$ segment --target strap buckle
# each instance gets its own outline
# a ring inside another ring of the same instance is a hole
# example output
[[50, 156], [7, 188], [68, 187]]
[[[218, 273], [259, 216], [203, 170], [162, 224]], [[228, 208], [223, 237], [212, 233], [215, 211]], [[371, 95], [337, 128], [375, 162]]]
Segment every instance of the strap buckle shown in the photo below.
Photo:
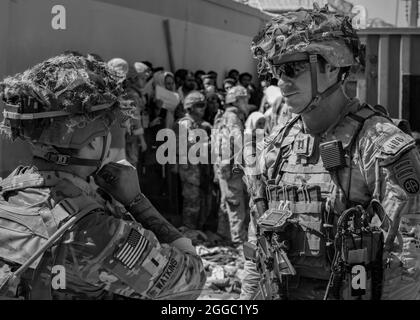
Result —
[[309, 55], [309, 62], [312, 63], [316, 63], [317, 61], [317, 55], [315, 54], [311, 54], [313, 55]]
[[47, 153], [46, 155], [46, 159], [57, 164], [62, 165], [68, 165], [69, 163], [70, 156], [61, 154], [51, 153]]

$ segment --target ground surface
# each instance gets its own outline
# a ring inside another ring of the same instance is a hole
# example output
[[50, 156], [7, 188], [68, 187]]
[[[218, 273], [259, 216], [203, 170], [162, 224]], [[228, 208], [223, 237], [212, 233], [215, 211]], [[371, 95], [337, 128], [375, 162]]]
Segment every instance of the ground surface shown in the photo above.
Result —
[[207, 276], [207, 280], [199, 300], [233, 300], [238, 299], [241, 291], [241, 285], [244, 274], [244, 259], [242, 251], [231, 246], [227, 243], [220, 240], [217, 235], [209, 232], [205, 233], [191, 230], [181, 230], [185, 236], [191, 239], [196, 248], [196, 250], [202, 259]]

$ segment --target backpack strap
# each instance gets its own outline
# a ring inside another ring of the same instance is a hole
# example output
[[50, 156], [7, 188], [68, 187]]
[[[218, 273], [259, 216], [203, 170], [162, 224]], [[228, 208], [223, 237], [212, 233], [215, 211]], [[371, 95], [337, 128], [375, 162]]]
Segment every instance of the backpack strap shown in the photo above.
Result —
[[65, 233], [73, 227], [76, 223], [87, 215], [103, 208], [95, 201], [91, 198], [83, 195], [75, 198], [67, 198], [62, 200], [53, 208], [52, 212], [60, 219], [62, 224], [58, 230], [22, 265], [14, 272], [5, 277], [0, 286], [0, 294], [8, 288], [13, 291], [19, 283], [19, 278], [39, 257], [59, 240], [60, 240]]
[[[275, 142], [280, 142], [280, 149], [273, 168], [273, 173], [270, 179], [275, 179], [278, 175], [281, 168], [280, 164], [283, 157], [282, 150], [283, 147], [287, 147], [289, 145], [294, 141], [294, 137], [297, 133], [297, 131], [292, 129], [294, 129], [298, 119], [302, 118], [299, 116], [295, 116], [286, 123], [287, 124], [277, 131], [273, 130], [274, 135], [269, 137], [265, 146], [265, 148], [271, 144]], [[293, 137], [286, 142], [286, 132], [293, 132]]]
[[352, 136], [348, 147], [350, 151], [350, 149], [355, 141], [356, 141], [357, 137], [363, 128], [365, 121], [374, 116], [380, 116], [386, 118], [392, 122], [392, 119], [387, 116], [387, 115], [380, 112], [376, 110], [369, 105], [367, 104], [363, 104], [361, 108], [357, 111], [354, 113], [350, 113], [346, 116], [359, 123], [358, 127]]

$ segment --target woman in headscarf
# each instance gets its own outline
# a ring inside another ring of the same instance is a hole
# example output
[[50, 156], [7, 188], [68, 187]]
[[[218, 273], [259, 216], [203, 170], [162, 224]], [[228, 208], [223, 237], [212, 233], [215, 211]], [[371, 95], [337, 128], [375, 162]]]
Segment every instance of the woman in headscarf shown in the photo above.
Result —
[[[179, 97], [178, 93], [176, 92], [175, 81], [174, 75], [171, 72], [167, 71], [158, 71], [160, 72], [156, 72], [153, 76], [153, 83], [154, 87], [159, 86], [164, 88], [169, 91], [173, 92], [175, 94]], [[165, 127], [168, 128], [172, 128], [174, 123], [174, 116], [176, 105], [175, 107], [165, 106], [166, 112], [165, 123]], [[159, 102], [156, 104], [159, 105]]]

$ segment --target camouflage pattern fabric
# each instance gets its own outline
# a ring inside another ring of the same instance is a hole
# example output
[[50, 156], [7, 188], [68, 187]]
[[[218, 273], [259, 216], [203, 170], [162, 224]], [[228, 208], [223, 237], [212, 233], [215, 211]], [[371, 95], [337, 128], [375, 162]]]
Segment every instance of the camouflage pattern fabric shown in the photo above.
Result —
[[[281, 151], [283, 160], [279, 170], [279, 185], [299, 186], [303, 184], [314, 184], [320, 186], [322, 193], [328, 196], [335, 212], [339, 213], [348, 207], [343, 194], [348, 194], [350, 203], [365, 205], [372, 199], [374, 191], [379, 191], [379, 198], [389, 219], [390, 226], [385, 238], [385, 249], [390, 253], [387, 257], [389, 261], [384, 270], [384, 279], [382, 299], [418, 299], [420, 290], [419, 245], [417, 228], [418, 222], [410, 224], [410, 218], [416, 217], [420, 195], [420, 156], [415, 147], [414, 140], [396, 127], [391, 120], [378, 114], [367, 118], [354, 143], [354, 148], [350, 149], [352, 162], [347, 165], [352, 168], [339, 170], [339, 181], [352, 181], [343, 185], [343, 192], [332, 189], [327, 176], [322, 174], [322, 166], [315, 168], [321, 163], [321, 159], [316, 160], [308, 158], [306, 162], [300, 163], [302, 156], [296, 154], [296, 142], [303, 129], [303, 125], [299, 117], [294, 122], [290, 122], [283, 131], [278, 132], [266, 141], [266, 145], [259, 157], [259, 164], [266, 186], [268, 180], [273, 178], [276, 161]], [[348, 147], [355, 131], [356, 121], [347, 115], [337, 125], [322, 136], [315, 144], [316, 149], [321, 141], [341, 140], [344, 148]], [[325, 285], [324, 280], [304, 282], [301, 277], [300, 285], [288, 290], [292, 298], [299, 299], [322, 299], [325, 290], [318, 289]], [[357, 100], [353, 100], [348, 112], [359, 114], [374, 112], [361, 106]], [[306, 279], [317, 278], [317, 267], [314, 263], [300, 275]], [[264, 189], [259, 188], [253, 198], [262, 197], [268, 199]], [[375, 190], [375, 182], [379, 182], [380, 190]], [[379, 177], [377, 173], [377, 166], [379, 166]], [[400, 221], [405, 221], [405, 225], [401, 225]], [[400, 231], [404, 237], [398, 236]], [[298, 260], [291, 260], [293, 264]]]
[[134, 166], [137, 167], [138, 160], [139, 156], [140, 140], [139, 134], [144, 134], [144, 128], [142, 127], [141, 114], [145, 107], [146, 103], [145, 98], [140, 95], [136, 90], [132, 88], [128, 88], [126, 98], [133, 101], [135, 108], [134, 114], [134, 118], [128, 120], [127, 127], [127, 132], [125, 138], [125, 147], [127, 160]]
[[228, 107], [223, 114], [217, 121], [215, 126], [216, 134], [212, 139], [215, 143], [213, 149], [217, 156], [217, 161], [215, 167], [215, 173], [218, 179], [221, 193], [221, 203], [219, 213], [218, 233], [236, 244], [240, 244], [246, 240], [246, 225], [245, 221], [247, 218], [247, 198], [246, 187], [242, 179], [244, 173], [233, 173], [232, 159], [242, 165], [242, 144], [244, 128], [245, 116], [237, 107]]
[[[107, 197], [103, 197], [96, 191], [96, 187], [71, 174], [55, 171], [39, 171], [35, 168], [29, 168], [39, 182], [36, 188], [21, 189], [10, 194], [8, 201], [11, 205], [24, 206], [39, 206], [51, 211], [61, 199], [76, 197], [82, 194], [90, 197], [102, 205], [103, 209], [91, 213], [76, 224], [53, 249], [45, 254], [37, 268], [30, 286], [33, 287], [31, 299], [106, 299], [123, 298], [150, 299], [194, 299], [198, 297], [205, 282], [205, 275], [201, 259], [196, 255], [168, 244], [160, 244], [153, 233], [145, 229], [138, 223], [130, 219], [122, 205]], [[62, 266], [65, 271], [64, 283], [55, 281], [55, 266]], [[148, 210], [155, 210], [149, 202]]]
[[199, 165], [179, 165], [179, 171], [182, 187], [182, 196], [183, 200], [182, 205], [182, 224], [192, 230], [201, 229], [198, 222], [200, 217], [200, 212], [202, 200], [202, 196], [200, 188], [200, 169]]
[[338, 67], [352, 66], [359, 62], [360, 50], [360, 43], [356, 33], [353, 29], [350, 18], [329, 11], [327, 6], [321, 9], [315, 5], [315, 10], [308, 10], [302, 9], [292, 12], [288, 12], [273, 18], [253, 40], [251, 45], [251, 49], [255, 57], [258, 61], [258, 72], [261, 74], [271, 73], [271, 66], [274, 58], [279, 64], [287, 57], [297, 53], [307, 53], [318, 54], [322, 56], [332, 65]]
[[[131, 101], [123, 98], [123, 79], [116, 73], [109, 69], [105, 63], [94, 60], [90, 60], [82, 56], [61, 55], [49, 59], [24, 72], [4, 79], [0, 86], [0, 95], [5, 104], [6, 113], [3, 121], [0, 125], [0, 133], [4, 133], [13, 140], [18, 138], [31, 140], [50, 145], [66, 148], [80, 148], [84, 145], [79, 140], [88, 135], [100, 135], [107, 131], [114, 122], [122, 123], [133, 116], [134, 109]], [[26, 114], [27, 118], [18, 119], [14, 117], [25, 117]]]
[[[203, 189], [203, 184], [208, 183], [202, 179], [205, 172], [202, 171], [206, 169], [203, 164], [193, 164], [189, 163], [188, 154], [191, 148], [196, 142], [194, 137], [190, 136], [191, 130], [200, 129], [207, 133], [211, 127], [209, 123], [202, 121], [199, 122], [195, 120], [188, 114], [176, 123], [175, 130], [177, 137], [177, 144], [179, 147], [180, 139], [180, 135], [185, 136], [188, 134], [188, 137], [185, 150], [187, 154], [178, 155], [183, 159], [178, 166], [180, 178], [182, 186], [183, 208], [182, 211], [183, 225], [191, 229], [198, 230], [202, 229], [205, 223], [208, 214], [205, 209], [204, 205], [207, 203], [206, 194]], [[193, 94], [189, 94], [189, 99], [195, 98]], [[204, 148], [208, 149], [208, 144], [204, 144]], [[186, 162], [188, 164], [182, 164]]]

